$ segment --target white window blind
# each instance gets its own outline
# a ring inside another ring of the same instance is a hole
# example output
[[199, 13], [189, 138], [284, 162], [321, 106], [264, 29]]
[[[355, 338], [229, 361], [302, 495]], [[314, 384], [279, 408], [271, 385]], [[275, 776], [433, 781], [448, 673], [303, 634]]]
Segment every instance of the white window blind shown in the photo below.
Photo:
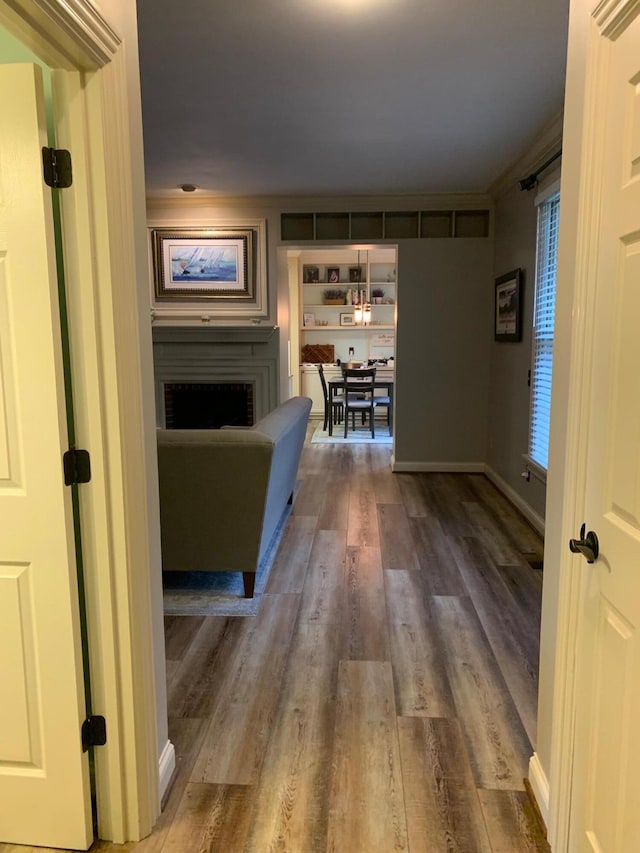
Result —
[[560, 200], [557, 191], [538, 206], [538, 219], [536, 275], [531, 382], [531, 398], [529, 452], [530, 459], [546, 471], [548, 467], [548, 457], [554, 334], [559, 208]]

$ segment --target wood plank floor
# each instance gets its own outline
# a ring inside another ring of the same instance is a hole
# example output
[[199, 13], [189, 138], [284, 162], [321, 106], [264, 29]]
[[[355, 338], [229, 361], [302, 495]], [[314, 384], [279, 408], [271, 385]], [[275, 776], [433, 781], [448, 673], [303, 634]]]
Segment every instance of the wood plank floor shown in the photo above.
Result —
[[[306, 445], [300, 470], [300, 486], [258, 617], [166, 617], [169, 735], [176, 748], [178, 771], [155, 832], [144, 841], [120, 846], [98, 841], [92, 849], [106, 853], [271, 853], [385, 853], [396, 850], [411, 853], [512, 853], [549, 850], [523, 786], [535, 733], [542, 574], [527, 561], [543, 558], [540, 537], [482, 474], [391, 474], [388, 445]], [[0, 853], [24, 853], [32, 849], [0, 844]]]

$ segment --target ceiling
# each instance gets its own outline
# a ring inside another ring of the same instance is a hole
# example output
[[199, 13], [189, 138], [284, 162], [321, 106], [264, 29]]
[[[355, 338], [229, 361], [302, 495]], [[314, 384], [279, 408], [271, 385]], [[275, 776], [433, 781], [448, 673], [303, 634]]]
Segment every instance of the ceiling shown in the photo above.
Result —
[[192, 183], [208, 193], [227, 195], [369, 195], [417, 193], [484, 192], [535, 140], [538, 133], [562, 110], [569, 0], [180, 0], [137, 0], [147, 187], [149, 196], [180, 195], [179, 184]]

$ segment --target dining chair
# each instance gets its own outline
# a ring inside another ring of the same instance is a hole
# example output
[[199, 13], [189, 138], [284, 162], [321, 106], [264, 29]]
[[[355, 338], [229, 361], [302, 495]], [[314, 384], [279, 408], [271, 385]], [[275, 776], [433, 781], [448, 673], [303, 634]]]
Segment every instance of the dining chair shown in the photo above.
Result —
[[324, 416], [323, 431], [327, 430], [330, 415], [333, 423], [339, 423], [342, 419], [344, 411], [343, 401], [334, 397], [331, 404], [332, 410], [330, 413], [329, 402], [329, 394], [322, 363], [317, 365], [324, 397]]
[[375, 406], [374, 395], [376, 367], [364, 369], [353, 369], [345, 368], [343, 372], [344, 394], [344, 437], [348, 438], [348, 429], [349, 411], [352, 416], [352, 428], [355, 432], [355, 411], [361, 412], [363, 416], [368, 412], [371, 437], [375, 439]]
[[391, 397], [388, 395], [379, 395], [375, 397], [374, 403], [376, 408], [379, 406], [386, 407], [387, 409], [387, 426], [391, 427]]

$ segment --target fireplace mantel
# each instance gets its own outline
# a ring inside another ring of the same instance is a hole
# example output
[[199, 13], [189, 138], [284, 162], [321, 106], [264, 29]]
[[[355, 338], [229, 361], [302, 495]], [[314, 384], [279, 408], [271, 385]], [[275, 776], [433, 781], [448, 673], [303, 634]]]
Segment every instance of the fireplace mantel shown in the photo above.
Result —
[[163, 428], [165, 424], [164, 399], [164, 384], [169, 383], [192, 382], [208, 382], [251, 383], [254, 387], [254, 408], [256, 421], [263, 417], [278, 404], [279, 330], [277, 326], [256, 325], [249, 326], [153, 327], [153, 343], [157, 425]]
[[257, 325], [246, 326], [215, 326], [211, 325], [195, 326], [153, 326], [152, 334], [154, 343], [179, 342], [191, 343], [204, 341], [210, 343], [224, 342], [243, 343], [249, 342], [258, 343], [267, 343], [274, 335], [278, 336], [279, 326]]

